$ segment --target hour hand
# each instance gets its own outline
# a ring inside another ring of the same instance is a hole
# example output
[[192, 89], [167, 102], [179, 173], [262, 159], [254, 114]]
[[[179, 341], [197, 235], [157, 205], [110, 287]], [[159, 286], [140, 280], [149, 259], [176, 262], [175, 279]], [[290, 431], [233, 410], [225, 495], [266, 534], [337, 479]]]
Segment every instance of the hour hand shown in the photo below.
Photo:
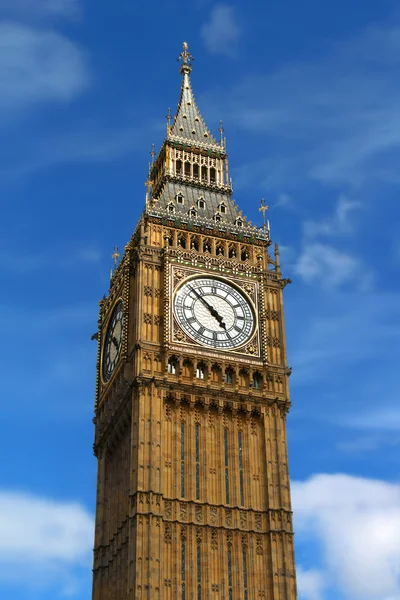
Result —
[[117, 340], [115, 336], [112, 336], [111, 340], [117, 350], [119, 349], [119, 345]]

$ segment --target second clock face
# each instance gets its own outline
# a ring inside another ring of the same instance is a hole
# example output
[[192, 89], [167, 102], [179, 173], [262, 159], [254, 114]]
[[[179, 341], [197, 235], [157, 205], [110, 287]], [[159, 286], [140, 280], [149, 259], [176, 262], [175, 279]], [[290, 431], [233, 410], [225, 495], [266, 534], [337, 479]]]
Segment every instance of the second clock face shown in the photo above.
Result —
[[253, 309], [250, 302], [244, 294], [229, 283], [216, 278], [201, 277], [188, 280], [179, 287], [175, 295], [174, 302], [175, 314], [182, 329], [193, 339], [202, 345], [217, 349], [231, 349], [239, 347], [246, 343], [252, 336], [255, 328], [255, 318]]
[[102, 372], [104, 381], [107, 382], [110, 378], [120, 358], [123, 332], [123, 305], [121, 299], [115, 307], [110, 320], [107, 330], [104, 347]]

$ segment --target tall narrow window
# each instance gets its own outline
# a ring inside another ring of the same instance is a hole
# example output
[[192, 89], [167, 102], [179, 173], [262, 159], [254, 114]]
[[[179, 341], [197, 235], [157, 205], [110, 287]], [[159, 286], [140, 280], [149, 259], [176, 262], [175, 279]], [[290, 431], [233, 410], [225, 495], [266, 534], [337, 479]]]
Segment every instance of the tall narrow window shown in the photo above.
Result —
[[200, 500], [200, 438], [200, 425], [196, 423], [195, 430], [195, 442], [196, 464], [196, 500]]
[[181, 582], [182, 580], [181, 587], [181, 600], [185, 600], [185, 570], [185, 550], [186, 550], [185, 546], [185, 542], [183, 541], [181, 545]]
[[229, 472], [228, 451], [228, 430], [224, 428], [224, 448], [225, 470], [225, 486], [226, 498], [226, 502], [228, 505], [230, 501], [229, 496]]
[[181, 497], [185, 497], [185, 424], [181, 422]]
[[242, 433], [240, 430], [238, 433], [238, 437], [239, 459], [239, 472], [240, 494], [240, 503], [243, 507], [244, 503], [244, 490], [243, 469], [243, 462], [242, 441]]
[[247, 575], [247, 557], [246, 550], [244, 550], [243, 553], [243, 572], [244, 592], [244, 600], [248, 600], [248, 594]]
[[197, 544], [197, 600], [201, 600], [201, 548], [200, 544]]
[[232, 586], [233, 588], [232, 569], [232, 558], [231, 549], [229, 546], [228, 551], [228, 590], [229, 600], [233, 600], [233, 593]]

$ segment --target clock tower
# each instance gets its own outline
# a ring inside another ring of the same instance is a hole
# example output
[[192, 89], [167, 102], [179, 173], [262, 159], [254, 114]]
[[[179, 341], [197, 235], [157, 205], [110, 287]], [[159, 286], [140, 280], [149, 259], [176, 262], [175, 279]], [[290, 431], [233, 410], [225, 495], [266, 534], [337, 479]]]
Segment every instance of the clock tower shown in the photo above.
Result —
[[250, 224], [233, 199], [223, 129], [219, 142], [211, 133], [198, 109], [190, 82], [192, 58], [185, 43], [180, 57], [182, 81], [180, 101], [174, 120], [169, 114], [166, 138], [149, 171], [144, 211], [112, 277], [108, 296], [100, 302], [94, 446], [98, 469], [93, 586], [93, 600], [149, 599], [154, 600], [296, 600], [296, 588], [286, 431], [286, 416], [290, 407], [282, 292], [289, 280], [282, 278], [277, 245], [271, 257], [269, 223], [260, 228]]

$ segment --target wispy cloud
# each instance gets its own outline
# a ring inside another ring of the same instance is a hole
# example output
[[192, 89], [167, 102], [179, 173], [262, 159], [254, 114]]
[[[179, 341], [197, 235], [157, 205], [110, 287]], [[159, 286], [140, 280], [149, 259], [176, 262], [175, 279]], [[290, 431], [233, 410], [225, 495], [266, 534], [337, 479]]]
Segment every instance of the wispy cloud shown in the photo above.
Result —
[[328, 216], [318, 221], [314, 220], [306, 220], [303, 224], [303, 231], [305, 236], [314, 238], [320, 236], [339, 236], [339, 235], [352, 233], [354, 229], [354, 223], [353, 216], [354, 212], [362, 208], [361, 202], [349, 199], [342, 195], [338, 199], [333, 215]]
[[79, 9], [79, 0], [0, 0], [0, 10], [7, 14], [16, 15], [26, 17], [26, 16], [49, 17], [57, 16], [64, 17], [68, 17], [75, 16]]
[[353, 288], [355, 284], [359, 289], [366, 290], [371, 286], [371, 277], [369, 273], [365, 273], [361, 261], [350, 254], [339, 250], [331, 246], [319, 243], [314, 243], [310, 244], [306, 244], [300, 256], [296, 265], [295, 270], [303, 279], [306, 283], [316, 282], [326, 288], [336, 288], [349, 283]]
[[208, 51], [213, 54], [224, 54], [228, 56], [235, 56], [237, 45], [241, 35], [241, 30], [237, 21], [234, 7], [227, 5], [221, 4], [214, 7], [212, 11], [208, 22], [204, 24], [201, 30], [201, 35]]
[[[35, 585], [39, 587], [56, 587], [58, 592], [64, 592], [69, 588], [79, 586], [77, 569], [85, 567], [86, 572], [90, 570], [93, 536], [93, 518], [84, 507], [77, 503], [59, 501], [26, 493], [7, 491], [0, 491], [0, 555], [1, 559], [0, 578], [21, 587]], [[82, 571], [78, 577], [83, 576]]]
[[[322, 549], [322, 561], [321, 570], [325, 582], [338, 593], [356, 600], [398, 600], [400, 596], [400, 486], [382, 481], [360, 478], [342, 474], [330, 475], [320, 473], [303, 482], [293, 482], [292, 487], [295, 526], [298, 544], [303, 548], [309, 543], [318, 544]], [[315, 591], [315, 586], [311, 586], [311, 596], [306, 586], [303, 597], [312, 600], [319, 598]]]
[[312, 283], [316, 282], [323, 287], [332, 289], [345, 285], [366, 291], [371, 285], [373, 280], [373, 274], [363, 263], [361, 259], [353, 255], [344, 249], [342, 240], [340, 248], [337, 248], [331, 244], [327, 244], [320, 239], [339, 237], [351, 234], [355, 228], [353, 214], [363, 206], [360, 202], [351, 200], [342, 195], [338, 200], [333, 214], [324, 216], [319, 220], [306, 220], [303, 224], [303, 231], [302, 248], [294, 267], [295, 272], [307, 283]]
[[53, 102], [69, 102], [88, 87], [90, 78], [84, 55], [78, 46], [63, 35], [51, 30], [33, 28], [19, 23], [10, 22], [0, 24], [0, 106], [9, 119], [10, 113], [24, 109], [30, 108], [40, 103]]
[[[58, 248], [53, 247], [51, 252], [42, 252], [38, 253], [30, 252], [18, 252], [10, 253], [5, 250], [0, 253], [0, 271], [24, 274], [30, 274], [45, 270], [47, 271], [72, 268], [77, 269], [99, 263], [102, 257], [100, 250], [94, 245], [83, 244], [80, 248], [75, 242], [70, 244], [66, 243]], [[58, 260], [54, 261], [54, 255], [58, 255]]]
[[[365, 365], [373, 359], [386, 373], [386, 369], [392, 370], [396, 361], [400, 336], [400, 298], [398, 294], [384, 294], [376, 292], [365, 294], [361, 292], [318, 291], [311, 296], [308, 291], [303, 297], [298, 292], [295, 303], [287, 303], [286, 308], [291, 350], [290, 354], [294, 369], [296, 383], [307, 383], [317, 378], [328, 378], [331, 387], [337, 379], [341, 382], [347, 374], [346, 369], [352, 370], [359, 364], [364, 365], [363, 377], [366, 381]], [[373, 392], [377, 397], [382, 390], [378, 386]], [[306, 315], [305, 319], [299, 319], [298, 314]], [[388, 360], [393, 357], [394, 364]]]
[[[400, 118], [398, 108], [400, 101], [400, 86], [398, 76], [400, 37], [400, 26], [392, 20], [389, 24], [371, 27], [352, 39], [320, 49], [315, 58], [306, 62], [294, 61], [269, 74], [246, 77], [223, 97], [223, 102], [230, 106], [232, 120], [241, 128], [256, 136], [269, 136], [274, 153], [269, 168], [264, 168], [264, 185], [271, 187], [282, 185], [289, 179], [293, 182], [306, 178], [323, 182], [361, 187], [376, 179], [399, 182], [398, 164], [400, 151]], [[252, 177], [251, 170], [258, 167], [253, 163], [246, 167], [248, 177]], [[276, 151], [273, 139], [279, 140]]]
[[317, 569], [305, 569], [300, 565], [296, 568], [297, 583], [300, 600], [321, 600], [323, 596], [323, 591], [326, 585], [324, 579], [324, 574]]

